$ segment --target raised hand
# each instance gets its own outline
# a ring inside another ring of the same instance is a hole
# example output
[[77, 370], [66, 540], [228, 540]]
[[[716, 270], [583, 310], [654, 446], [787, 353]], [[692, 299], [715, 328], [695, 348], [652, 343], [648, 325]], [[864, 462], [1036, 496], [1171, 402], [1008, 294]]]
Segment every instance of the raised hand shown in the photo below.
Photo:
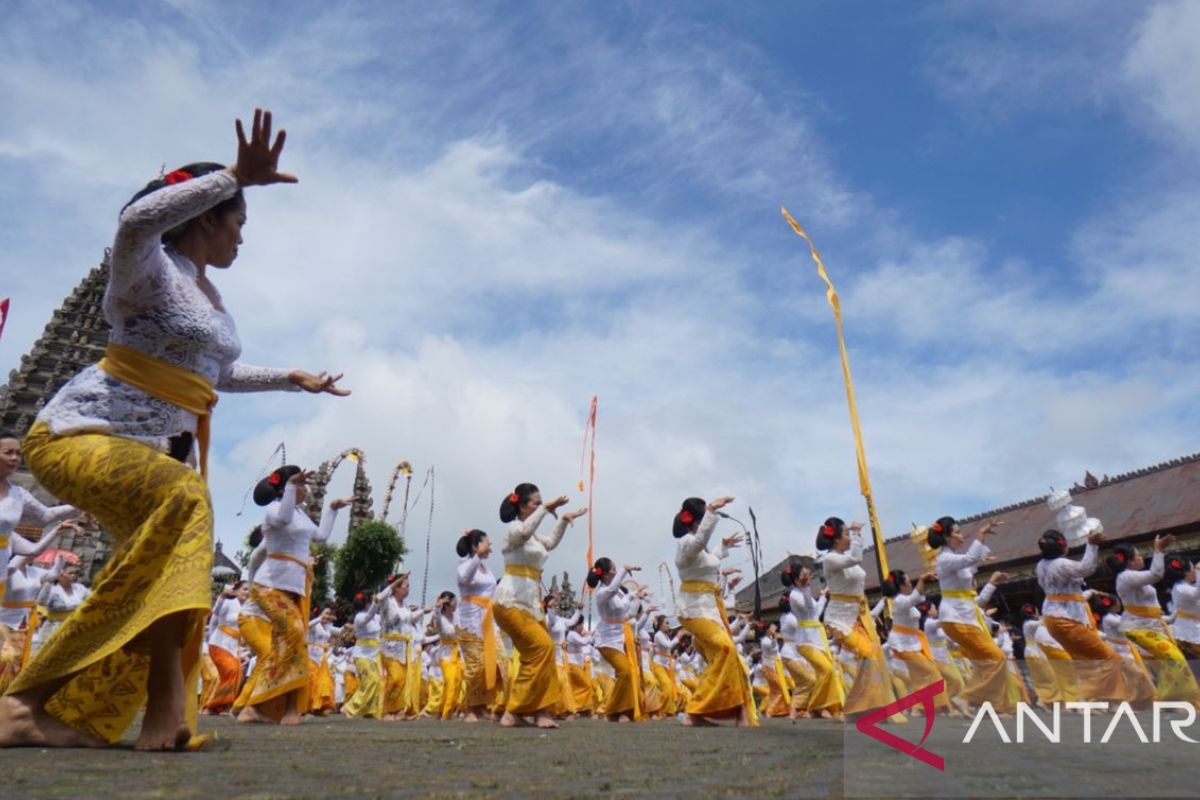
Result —
[[271, 143], [272, 115], [269, 110], [255, 109], [250, 140], [248, 142], [240, 118], [235, 121], [238, 143], [237, 161], [232, 171], [241, 186], [264, 185], [279, 183], [297, 183], [298, 179], [294, 175], [278, 172], [278, 163], [286, 138], [286, 131], [280, 129], [274, 143]]
[[342, 508], [353, 505], [354, 497], [348, 497], [346, 498], [341, 498], [335, 499], [330, 502], [330, 508], [333, 510], [339, 510]]
[[565, 513], [564, 512], [563, 519], [569, 523], [587, 514], [589, 509], [585, 507], [574, 511]]
[[304, 484], [308, 484], [314, 481], [316, 477], [315, 471], [311, 470], [303, 470], [294, 474], [289, 478], [288, 482], [297, 485]]
[[312, 393], [327, 393], [341, 397], [351, 395], [351, 390], [336, 386], [337, 381], [341, 380], [344, 374], [340, 373], [333, 377], [323, 371], [315, 375], [301, 370], [293, 370], [289, 375], [289, 381], [303, 390]]
[[629, 573], [635, 572], [637, 571], [641, 571], [642, 567], [635, 565], [625, 565], [624, 570]]
[[742, 533], [736, 533], [731, 536], [723, 538], [722, 541], [723, 546], [727, 549], [735, 548], [741, 545], [742, 541]]
[[708, 503], [707, 508], [710, 511], [716, 511], [733, 502], [735, 498], [726, 496], [718, 498]]
[[1154, 542], [1154, 550], [1157, 552], [1163, 552], [1168, 546], [1174, 542], [1175, 537], [1170, 534], [1156, 536]]

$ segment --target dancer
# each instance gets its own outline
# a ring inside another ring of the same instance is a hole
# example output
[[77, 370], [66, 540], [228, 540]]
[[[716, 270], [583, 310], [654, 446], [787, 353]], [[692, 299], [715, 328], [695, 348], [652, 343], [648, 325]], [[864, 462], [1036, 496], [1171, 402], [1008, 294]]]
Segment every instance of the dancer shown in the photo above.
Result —
[[[782, 634], [812, 670], [812, 683], [807, 689], [807, 701], [802, 710], [805, 715], [815, 715], [828, 719], [841, 719], [845, 698], [845, 685], [827, 637], [824, 624], [820, 620], [828, 599], [812, 581], [812, 572], [797, 558], [791, 558], [781, 574], [781, 582], [788, 591], [786, 597], [790, 614], [781, 618]], [[790, 666], [785, 652], [785, 663], [799, 686], [803, 686], [804, 670], [800, 665]], [[794, 619], [794, 631], [790, 626]]]
[[[249, 142], [238, 121], [238, 158], [233, 168], [210, 163], [188, 165], [146, 185], [122, 212], [113, 246], [104, 309], [112, 327], [104, 360], [75, 376], [42, 410], [24, 445], [34, 477], [53, 494], [94, 514], [114, 539], [114, 556], [95, 579], [91, 596], [64, 622], [60, 633], [37, 654], [0, 701], [0, 746], [99, 745], [118, 741], [142, 705], [146, 704], [137, 750], [185, 748], [196, 728], [196, 696], [186, 688], [195, 685], [204, 623], [211, 602], [212, 508], [205, 481], [209, 424], [217, 388], [243, 391], [295, 389], [344, 395], [335, 378], [296, 371], [259, 369], [236, 363], [241, 347], [234, 325], [205, 269], [228, 267], [235, 260], [246, 212], [241, 187], [296, 181], [277, 169], [285, 134], [271, 142], [272, 115], [256, 112]], [[192, 454], [193, 441], [199, 441], [200, 475], [182, 463]], [[149, 659], [128, 651], [134, 640]]]
[[1039, 704], [1047, 708], [1056, 703], [1075, 702], [1078, 698], [1074, 685], [1074, 678], [1069, 656], [1050, 635], [1041, 621], [1041, 616], [1034, 604], [1026, 603], [1021, 607], [1022, 631], [1025, 641], [1024, 656]]
[[485, 532], [473, 528], [462, 535], [456, 544], [456, 551], [462, 560], [457, 569], [457, 581], [462, 603], [458, 608], [458, 621], [457, 639], [462, 660], [465, 692], [465, 723], [477, 723], [480, 717], [488, 714], [488, 708], [495, 703], [498, 685], [498, 651], [492, 600], [498, 580], [487, 568], [485, 562], [491, 551], [490, 539]]
[[564, 618], [557, 614], [560, 598], [556, 592], [552, 591], [543, 598], [543, 611], [546, 616], [546, 627], [558, 656], [558, 672], [560, 684], [563, 688], [560, 699], [554, 710], [554, 717], [576, 716], [576, 710], [572, 693], [568, 689], [568, 681], [569, 664], [567, 648], [567, 631], [582, 618], [582, 609], [576, 608], [570, 617]]
[[590, 672], [590, 654], [594, 640], [593, 633], [584, 632], [582, 614], [579, 614], [566, 635], [567, 659], [567, 682], [566, 691], [571, 694], [571, 704], [574, 709], [573, 718], [581, 716], [591, 716], [596, 706], [595, 697], [596, 690]]
[[355, 641], [351, 656], [356, 683], [355, 689], [343, 706], [342, 713], [348, 717], [366, 717], [380, 719], [383, 715], [383, 692], [379, 656], [381, 625], [379, 620], [380, 604], [373, 595], [369, 600], [364, 593], [360, 592], [354, 598], [355, 615], [353, 625]]
[[687, 705], [683, 722], [686, 726], [712, 725], [714, 719], [735, 718], [739, 726], [757, 725], [757, 715], [746, 670], [740, 660], [726, 614], [719, 582], [720, 561], [728, 555], [728, 550], [741, 544], [740, 533], [725, 538], [715, 553], [709, 551], [708, 544], [719, 520], [717, 512], [734, 500], [730, 497], [721, 497], [707, 504], [701, 498], [687, 498], [673, 520], [672, 535], [677, 541], [675, 563], [680, 581], [677, 615], [707, 664]]
[[43, 584], [37, 599], [38, 614], [42, 618], [33, 637], [32, 650], [35, 654], [58, 630], [65, 619], [84, 602], [90, 593], [88, 587], [78, 583], [79, 567], [74, 564], [63, 564], [55, 580]]
[[1084, 594], [1103, 641], [1121, 657], [1121, 669], [1132, 696], [1131, 703], [1134, 708], [1147, 708], [1154, 702], [1156, 694], [1154, 679], [1144, 660], [1140, 649], [1130, 641], [1122, 631], [1123, 611], [1120, 600], [1114, 595], [1090, 590]]
[[1098, 566], [1098, 545], [1104, 538], [1100, 530], [1089, 533], [1083, 557], [1079, 562], [1067, 557], [1068, 548], [1065, 536], [1060, 531], [1048, 530], [1038, 540], [1041, 558], [1036, 567], [1038, 582], [1046, 596], [1042, 611], [1043, 623], [1054, 638], [1071, 657], [1080, 696], [1090, 701], [1126, 702], [1133, 699], [1133, 694], [1125, 679], [1121, 664], [1122, 658], [1101, 638], [1083, 595], [1084, 579], [1094, 573]]
[[1180, 556], [1171, 556], [1166, 562], [1164, 584], [1170, 592], [1175, 616], [1173, 631], [1177, 645], [1187, 658], [1194, 674], [1200, 669], [1200, 591], [1197, 587], [1195, 569], [1192, 563]]
[[633, 631], [629, 619], [633, 611], [634, 597], [626, 593], [622, 585], [624, 578], [641, 567], [627, 565], [618, 571], [610, 558], [599, 558], [585, 580], [593, 591], [599, 621], [594, 632], [594, 640], [601, 655], [612, 668], [614, 684], [602, 710], [608, 722], [626, 723], [643, 719], [640, 694], [641, 670]]
[[[914, 585], [903, 570], [892, 570], [881, 586], [882, 596], [893, 600], [893, 624], [888, 640], [895, 657], [904, 662], [907, 672], [905, 696], [942, 680], [928, 641], [920, 625], [921, 613], [919, 606], [925, 602], [925, 583], [938, 580], [935, 573], [923, 573]], [[951, 699], [948, 694], [944, 691], [935, 696], [935, 709], [950, 712]], [[959, 697], [954, 702], [954, 716], [965, 716], [969, 710], [966, 703]]]
[[432, 612], [432, 608], [407, 607], [405, 603], [410, 593], [410, 575], [406, 573], [390, 576], [384, 590], [375, 598], [381, 609], [381, 663], [384, 686], [383, 712], [385, 720], [415, 719], [420, 713], [419, 697], [420, 693], [421, 662], [418, 656], [423, 637], [419, 630], [424, 628], [425, 617]]
[[1118, 544], [1105, 561], [1116, 576], [1116, 593], [1124, 608], [1119, 629], [1125, 636], [1153, 660], [1157, 679], [1157, 701], [1187, 701], [1200, 708], [1200, 688], [1184, 656], [1163, 620], [1155, 586], [1165, 575], [1164, 551], [1174, 540], [1174, 536], [1155, 536], [1151, 566], [1147, 570], [1143, 557], [1132, 544]]
[[540, 584], [543, 566], [550, 551], [557, 547], [570, 523], [587, 513], [587, 508], [564, 514], [549, 536], [538, 536], [537, 529], [547, 513], [553, 513], [567, 503], [565, 495], [543, 505], [539, 488], [529, 483], [521, 483], [502, 501], [499, 512], [501, 521], [508, 525], [503, 549], [505, 572], [496, 589], [493, 599], [493, 609], [497, 624], [511, 639], [520, 659], [519, 672], [513, 679], [500, 725], [506, 728], [528, 723], [522, 718], [533, 714], [537, 727], [557, 728], [550, 712], [560, 700], [562, 688], [559, 683], [553, 643], [543, 623]]
[[[10, 534], [7, 547], [11, 553], [14, 546], [25, 554], [12, 556], [0, 577], [6, 576], [8, 580], [0, 582], [0, 591], [3, 599], [0, 603], [0, 694], [7, 687], [28, 661], [32, 647], [32, 642], [40, 623], [40, 615], [36, 612], [37, 599], [44, 586], [56, 581], [65, 564], [65, 559], [60, 555], [49, 569], [35, 566], [31, 563], [37, 554], [56, 541], [62, 530], [71, 529], [80, 530], [76, 521], [64, 521], [46, 534], [34, 545], [15, 533]], [[0, 561], [7, 559], [7, 555], [0, 555]]]
[[779, 627], [777, 623], [759, 624], [759, 643], [763, 673], [768, 686], [768, 696], [762, 711], [769, 717], [791, 717], [792, 698], [788, 674], [785, 670], [779, 640]]
[[353, 498], [334, 499], [318, 527], [299, 507], [307, 498], [307, 487], [315, 478], [315, 473], [287, 464], [273, 471], [255, 486], [253, 498], [257, 505], [266, 507], [260, 548], [265, 554], [263, 565], [254, 575], [250, 593], [271, 623], [271, 647], [257, 666], [237, 720], [242, 723], [273, 721], [286, 725], [299, 725], [301, 712], [309, 708], [308, 608], [311, 589], [310, 542], [327, 542], [340, 509], [352, 504]]
[[1006, 657], [992, 639], [989, 626], [983, 616], [975, 589], [975, 574], [979, 565], [991, 552], [984, 540], [1004, 523], [993, 518], [980, 525], [974, 541], [963, 551], [965, 538], [957, 521], [947, 516], [939, 519], [929, 527], [927, 545], [936, 552], [936, 575], [942, 598], [939, 610], [939, 621], [942, 632], [957, 645], [971, 665], [971, 671], [962, 694], [962, 699], [975, 706], [989, 701], [997, 713], [1003, 716], [1015, 713], [1019, 691], [1009, 671]]
[[241, 686], [242, 669], [240, 639], [237, 620], [244, 602], [249, 599], [250, 589], [248, 582], [241, 580], [226, 588], [218, 597], [212, 609], [208, 642], [208, 653], [217, 671], [217, 679], [203, 706], [203, 714], [222, 714], [229, 710], [238, 696]]
[[[816, 546], [823, 564], [824, 575], [830, 592], [825, 611], [825, 622], [847, 659], [852, 655], [854, 680], [843, 704], [844, 714], [860, 714], [892, 703], [895, 698], [885, 658], [864, 592], [866, 572], [861, 563], [863, 558], [862, 523], [856, 522], [848, 526], [840, 518], [830, 517], [817, 531]], [[890, 718], [898, 723], [905, 721], [905, 717], [899, 713]]]
[[667, 615], [659, 614], [654, 618], [653, 629], [651, 669], [663, 698], [662, 715], [674, 715], [679, 709], [679, 695], [678, 678], [674, 653], [685, 635], [681, 628], [672, 638]]
[[333, 638], [341, 634], [343, 627], [334, 625], [336, 620], [335, 613], [330, 606], [318, 611], [309, 624], [308, 649], [310, 678], [309, 685], [309, 702], [307, 713], [320, 716], [336, 710], [338, 704], [337, 697], [337, 680], [330, 657]]
[[438, 635], [438, 646], [435, 648], [433, 658], [440, 668], [442, 679], [442, 705], [436, 713], [443, 721], [451, 718], [458, 712], [460, 695], [463, 687], [462, 680], [462, 663], [459, 654], [456, 623], [458, 606], [455, 592], [443, 591], [439, 596], [435, 604], [434, 624]]

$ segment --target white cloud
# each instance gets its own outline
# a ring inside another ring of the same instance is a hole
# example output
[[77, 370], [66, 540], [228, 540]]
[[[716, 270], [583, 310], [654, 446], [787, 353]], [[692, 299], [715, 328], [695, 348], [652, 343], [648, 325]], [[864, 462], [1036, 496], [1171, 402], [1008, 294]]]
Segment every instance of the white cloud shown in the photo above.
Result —
[[1136, 32], [1136, 39], [1125, 56], [1123, 68], [1137, 98], [1139, 108], [1148, 108], [1174, 138], [1193, 150], [1200, 149], [1200, 53], [1195, 45], [1200, 38], [1200, 6], [1186, 1], [1161, 3], [1150, 10]]

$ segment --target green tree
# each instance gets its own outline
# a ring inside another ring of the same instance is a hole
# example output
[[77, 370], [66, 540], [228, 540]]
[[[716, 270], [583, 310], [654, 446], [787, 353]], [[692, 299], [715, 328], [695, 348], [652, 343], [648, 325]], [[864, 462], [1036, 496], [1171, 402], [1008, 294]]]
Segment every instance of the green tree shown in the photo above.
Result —
[[335, 588], [338, 599], [349, 602], [358, 591], [374, 591], [395, 571], [406, 552], [405, 545], [397, 530], [385, 522], [371, 521], [354, 528], [350, 533], [345, 544], [336, 553]]
[[338, 547], [327, 542], [321, 543], [313, 542], [310, 548], [310, 552], [316, 559], [311, 597], [311, 601], [314, 608], [328, 605], [332, 599], [332, 578], [331, 565], [336, 564], [339, 551]]

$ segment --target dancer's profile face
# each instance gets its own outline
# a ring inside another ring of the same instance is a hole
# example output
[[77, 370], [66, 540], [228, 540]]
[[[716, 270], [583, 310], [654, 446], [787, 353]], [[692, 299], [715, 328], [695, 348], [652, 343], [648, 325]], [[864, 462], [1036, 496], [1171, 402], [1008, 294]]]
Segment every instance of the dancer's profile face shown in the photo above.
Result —
[[535, 492], [520, 506], [519, 510], [520, 518], [524, 519], [531, 515], [536, 509], [542, 505], [542, 500], [540, 492]]
[[393, 596], [399, 601], [406, 599], [409, 593], [409, 581], [406, 577], [395, 584], [393, 588]]
[[6, 478], [17, 471], [21, 465], [21, 443], [17, 438], [8, 438], [0, 439], [0, 479]]
[[242, 230], [247, 220], [246, 209], [244, 203], [238, 208], [234, 208], [212, 219], [206, 229], [208, 234], [207, 239], [208, 262], [212, 266], [223, 269], [231, 266], [237, 257], [239, 247], [243, 241]]
[[491, 549], [490, 539], [485, 535], [480, 540], [475, 549], [475, 555], [482, 559], [486, 558], [490, 555]]
[[243, 583], [238, 589], [236, 593], [238, 599], [243, 602], [249, 599], [250, 593], [250, 588], [248, 583]]
[[839, 532], [838, 538], [834, 542], [833, 549], [835, 552], [842, 553], [849, 549], [850, 545], [850, 538], [847, 532], [844, 529]]

